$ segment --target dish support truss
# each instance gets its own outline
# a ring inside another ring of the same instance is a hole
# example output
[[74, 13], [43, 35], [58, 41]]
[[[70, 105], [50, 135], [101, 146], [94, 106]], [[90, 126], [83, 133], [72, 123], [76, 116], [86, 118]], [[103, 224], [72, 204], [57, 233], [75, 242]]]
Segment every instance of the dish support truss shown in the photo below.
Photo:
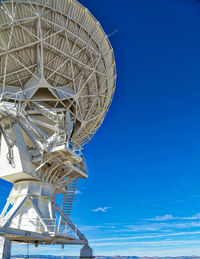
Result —
[[[81, 258], [93, 258], [93, 252], [88, 243], [85, 237], [71, 221], [69, 218], [78, 178], [88, 178], [88, 169], [79, 147], [70, 143], [70, 136], [73, 129], [73, 123], [67, 110], [65, 111], [53, 111], [43, 103], [34, 102], [31, 112], [38, 114], [40, 129], [28, 115], [30, 111], [18, 103], [11, 103], [1, 99], [0, 106], [1, 153], [0, 160], [1, 169], [0, 178], [1, 178], [14, 184], [6, 204], [1, 214], [0, 219], [0, 258], [10, 258], [11, 254], [11, 242], [15, 241], [35, 244], [36, 247], [40, 244], [83, 245], [81, 252]], [[54, 135], [49, 135], [42, 130], [41, 124], [45, 128], [54, 128]], [[56, 204], [56, 194], [64, 196], [61, 205]]]

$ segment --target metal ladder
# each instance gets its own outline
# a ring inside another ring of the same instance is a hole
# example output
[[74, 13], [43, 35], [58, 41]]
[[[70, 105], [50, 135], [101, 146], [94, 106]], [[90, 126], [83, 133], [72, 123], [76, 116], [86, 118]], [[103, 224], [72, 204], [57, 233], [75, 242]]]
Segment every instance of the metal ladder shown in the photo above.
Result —
[[[72, 206], [73, 200], [75, 193], [77, 183], [78, 179], [74, 179], [68, 184], [66, 192], [64, 195], [62, 205], [62, 211], [64, 215], [68, 218], [69, 218]], [[63, 233], [66, 232], [67, 228], [67, 223], [61, 217], [60, 219], [59, 228], [59, 232]]]

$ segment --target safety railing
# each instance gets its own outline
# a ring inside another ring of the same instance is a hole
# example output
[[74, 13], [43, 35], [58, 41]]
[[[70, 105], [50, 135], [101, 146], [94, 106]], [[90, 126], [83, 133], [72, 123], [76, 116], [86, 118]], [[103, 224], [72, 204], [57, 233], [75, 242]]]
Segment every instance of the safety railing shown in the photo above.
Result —
[[[58, 219], [44, 218], [32, 218], [28, 217], [18, 218], [19, 217], [12, 219], [11, 223], [9, 226], [9, 227], [17, 229], [25, 230], [41, 233], [48, 233], [53, 236], [58, 235], [75, 237], [77, 235], [76, 230], [74, 231], [66, 224], [65, 228], [60, 229], [59, 226], [60, 221]], [[3, 218], [0, 218], [0, 226], [2, 226], [2, 228], [7, 221], [8, 223], [9, 218], [5, 217], [1, 217]]]
[[82, 161], [74, 166], [76, 167], [82, 171], [86, 174], [88, 175], [88, 171], [89, 171], [87, 163], [84, 157], [82, 157]]

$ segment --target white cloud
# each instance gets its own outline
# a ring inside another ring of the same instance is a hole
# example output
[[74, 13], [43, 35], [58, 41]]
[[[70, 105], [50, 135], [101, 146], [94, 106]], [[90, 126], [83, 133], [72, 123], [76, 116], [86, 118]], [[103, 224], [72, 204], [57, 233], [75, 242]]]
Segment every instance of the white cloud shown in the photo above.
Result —
[[151, 219], [147, 219], [147, 220], [154, 221], [160, 221], [175, 220], [199, 220], [200, 218], [200, 213], [195, 214], [194, 216], [188, 217], [175, 217], [169, 214], [167, 214], [163, 216], [156, 216], [156, 217]]
[[167, 214], [163, 216], [156, 216], [156, 217], [152, 219], [148, 219], [151, 220], [156, 221], [160, 221], [173, 220], [174, 218], [172, 215], [168, 214]]
[[199, 220], [200, 218], [200, 213], [198, 213], [193, 216], [194, 217], [188, 218], [190, 217], [186, 218], [188, 217], [184, 218], [182, 219], [187, 219], [191, 220], [189, 219], [194, 220]]
[[[199, 254], [200, 256], [199, 242], [194, 242], [194, 244], [191, 242], [186, 242], [182, 243], [176, 242], [173, 244], [167, 242], [166, 245], [160, 242], [154, 243], [152, 245], [152, 242], [148, 243], [145, 242], [138, 246], [135, 242], [133, 244], [127, 245], [120, 243], [116, 245], [109, 243], [110, 244], [103, 247], [102, 246], [103, 243], [97, 246], [91, 243], [91, 246], [94, 246], [95, 254], [96, 256], [100, 256], [104, 255], [108, 256], [112, 256], [116, 254], [120, 255], [131, 256], [135, 255], [140, 256], [172, 256], [170, 257], [179, 256], [189, 256], [194, 254], [198, 256]], [[60, 246], [40, 246], [36, 249], [34, 246], [30, 245], [30, 254], [47, 254], [58, 255], [62, 254]], [[70, 256], [74, 255], [78, 256], [80, 252], [79, 246], [66, 246], [65, 255], [68, 255], [70, 250]], [[18, 244], [13, 244], [13, 253], [15, 254], [17, 253], [26, 254], [27, 250], [26, 246]]]
[[104, 238], [94, 239], [90, 239], [90, 242], [94, 242], [97, 243], [99, 242], [114, 241], [133, 240], [150, 239], [156, 239], [160, 238], [181, 236], [194, 235], [192, 236], [198, 235], [198, 236], [200, 235], [200, 231], [193, 231], [189, 232], [182, 232], [162, 234], [144, 235], [133, 236], [125, 237], [116, 237]]
[[75, 190], [75, 194], [77, 195], [82, 194], [82, 192], [78, 190]]
[[94, 231], [103, 229], [107, 231], [111, 229], [112, 229], [116, 228], [113, 226], [109, 226], [104, 225], [100, 226], [81, 226], [78, 228], [82, 231]]
[[[155, 257], [159, 257], [157, 256], [164, 257], [168, 257], [183, 256], [200, 255], [200, 252], [199, 247], [190, 247], [188, 250], [188, 247], [165, 248], [159, 249], [161, 248], [149, 247], [144, 248], [138, 247], [126, 247], [128, 246], [122, 247], [123, 246], [114, 247], [113, 252], [110, 248], [110, 246], [104, 248], [104, 254], [107, 256], [112, 256], [116, 254], [119, 255], [131, 256], [136, 255], [134, 256], [148, 257], [150, 256]], [[98, 256], [102, 255], [102, 250], [101, 246], [99, 247], [95, 247], [96, 256]]]
[[128, 225], [124, 225], [124, 226], [120, 228], [116, 228], [110, 231], [114, 232], [125, 233], [129, 233], [133, 232], [134, 233], [138, 232], [145, 233], [151, 232], [164, 233], [168, 233], [185, 229], [198, 228], [200, 227], [200, 221], [195, 220], [192, 220], [188, 221], [179, 221], [181, 222], [173, 221], [163, 222], [161, 221], [143, 224]]
[[105, 213], [107, 210], [111, 208], [112, 207], [99, 207], [95, 209], [90, 210], [92, 211], [95, 212], [101, 212]]
[[121, 246], [126, 247], [126, 246], [146, 248], [163, 248], [161, 247], [169, 248], [169, 249], [174, 247], [174, 246], [178, 248], [178, 247], [189, 246], [199, 246], [200, 244], [200, 240], [164, 240], [160, 241], [144, 241], [140, 242], [136, 241], [129, 242], [131, 241], [121, 242], [123, 241], [117, 242], [105, 242], [95, 243], [91, 243], [92, 246], [100, 246], [98, 247], [105, 246]]

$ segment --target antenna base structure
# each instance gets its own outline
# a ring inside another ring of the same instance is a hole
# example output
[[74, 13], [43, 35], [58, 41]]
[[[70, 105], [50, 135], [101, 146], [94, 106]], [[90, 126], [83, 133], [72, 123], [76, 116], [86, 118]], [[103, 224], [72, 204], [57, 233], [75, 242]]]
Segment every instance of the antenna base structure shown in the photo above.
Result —
[[115, 88], [116, 76], [115, 60], [112, 48], [108, 38], [97, 20], [92, 16], [90, 12], [75, 0], [61, 0], [57, 1], [47, 0], [0, 0], [0, 136], [1, 140], [0, 167], [0, 178], [14, 184], [0, 217], [0, 259], [11, 258], [11, 241], [32, 244], [36, 246], [45, 244], [74, 245], [82, 245], [81, 259], [93, 258], [93, 252], [84, 236], [70, 219], [70, 214], [77, 184], [79, 178], [88, 179], [88, 168], [82, 153], [82, 148], [94, 135], [103, 122], [112, 100]]
[[[13, 183], [13, 187], [0, 217], [0, 236], [2, 234], [0, 250], [2, 253], [2, 258], [9, 258], [11, 246], [11, 241], [34, 244], [35, 246], [47, 244], [76, 245], [88, 245], [88, 241], [85, 237], [69, 219], [68, 215], [70, 211], [75, 191], [76, 184], [78, 178], [87, 178], [87, 167], [82, 156], [65, 145], [57, 145], [48, 149], [48, 153], [44, 148], [42, 154], [36, 150], [30, 150], [27, 146], [25, 139], [23, 129], [19, 126], [23, 124], [20, 118], [13, 122], [12, 130], [8, 129], [4, 135], [2, 132], [1, 145], [1, 151], [0, 164], [1, 166], [0, 177], [9, 182]], [[12, 157], [9, 157], [9, 147], [7, 143], [11, 139], [14, 141], [12, 147]], [[62, 204], [56, 204], [56, 194], [63, 198]], [[3, 103], [4, 108], [10, 103]], [[5, 110], [1, 106], [0, 111]]]

